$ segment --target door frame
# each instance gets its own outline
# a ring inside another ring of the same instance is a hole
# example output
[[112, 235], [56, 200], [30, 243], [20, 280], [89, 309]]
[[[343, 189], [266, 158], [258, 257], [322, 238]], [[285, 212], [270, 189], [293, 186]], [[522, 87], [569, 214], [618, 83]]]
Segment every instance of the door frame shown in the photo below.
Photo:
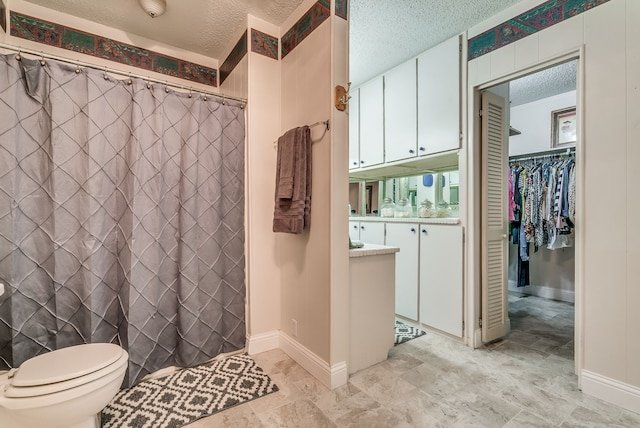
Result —
[[579, 125], [576, 146], [576, 228], [575, 269], [575, 307], [574, 332], [575, 348], [574, 356], [575, 368], [580, 388], [584, 349], [584, 238], [585, 218], [584, 203], [586, 193], [584, 163], [583, 159], [585, 152], [584, 113], [584, 75], [585, 59], [584, 45], [578, 49], [572, 50], [543, 61], [539, 61], [519, 70], [488, 78], [484, 81], [472, 83], [468, 75], [467, 102], [467, 143], [460, 160], [461, 171], [465, 169], [466, 190], [467, 240], [465, 257], [467, 261], [465, 269], [466, 284], [465, 291], [465, 341], [467, 345], [476, 348], [482, 346], [480, 321], [481, 315], [481, 282], [482, 244], [480, 236], [482, 228], [481, 202], [483, 195], [481, 185], [481, 139], [479, 114], [481, 98], [481, 90], [522, 77], [570, 60], [577, 60], [576, 103], [576, 111]]

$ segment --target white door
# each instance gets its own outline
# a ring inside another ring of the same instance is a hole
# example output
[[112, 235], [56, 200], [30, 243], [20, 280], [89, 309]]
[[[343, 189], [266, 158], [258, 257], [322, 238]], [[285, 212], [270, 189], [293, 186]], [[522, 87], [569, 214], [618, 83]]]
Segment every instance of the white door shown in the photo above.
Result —
[[360, 238], [359, 227], [359, 222], [357, 221], [349, 221], [349, 236], [352, 241], [361, 239]]
[[367, 167], [383, 163], [384, 159], [384, 112], [383, 77], [379, 76], [360, 87], [360, 104], [359, 108], [360, 116], [360, 126], [359, 131], [360, 137], [360, 167]]
[[420, 270], [419, 274], [420, 292], [420, 322], [426, 325], [445, 332], [457, 337], [462, 337], [463, 331], [462, 325], [463, 319], [463, 286], [462, 277], [463, 265], [462, 261], [463, 249], [462, 227], [446, 225], [432, 225], [422, 224], [420, 228]]
[[412, 59], [396, 67], [385, 74], [384, 88], [385, 144], [385, 162], [391, 162], [416, 156], [417, 146], [417, 109], [416, 60]]
[[386, 245], [392, 246], [400, 248], [400, 252], [396, 254], [396, 314], [407, 318], [416, 321], [418, 320], [418, 276], [419, 264], [419, 236], [417, 224], [395, 223], [386, 223]]
[[460, 148], [460, 41], [458, 35], [425, 52], [418, 57], [418, 155], [426, 155]]
[[348, 112], [349, 114], [349, 169], [359, 168], [360, 164], [359, 149], [360, 151], [359, 132], [360, 125], [359, 98], [359, 89], [349, 91], [352, 97], [349, 102]]
[[482, 94], [481, 140], [482, 148], [482, 228], [481, 232], [482, 252], [482, 301], [482, 341], [488, 342], [504, 336], [508, 333], [508, 328], [507, 262], [508, 258], [507, 251], [508, 242], [507, 238], [507, 170], [508, 146], [507, 142], [508, 128], [505, 117], [507, 105], [505, 99], [485, 90]]
[[385, 241], [385, 222], [360, 222], [360, 240], [365, 243], [381, 245], [384, 245]]

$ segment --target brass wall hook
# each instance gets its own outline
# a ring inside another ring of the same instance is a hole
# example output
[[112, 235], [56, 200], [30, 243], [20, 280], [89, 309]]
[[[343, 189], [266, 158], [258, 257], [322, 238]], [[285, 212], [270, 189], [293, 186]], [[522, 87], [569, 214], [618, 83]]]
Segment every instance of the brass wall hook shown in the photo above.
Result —
[[351, 97], [349, 93], [351, 82], [348, 82], [347, 88], [340, 85], [335, 86], [335, 106], [337, 110], [341, 111], [345, 110]]

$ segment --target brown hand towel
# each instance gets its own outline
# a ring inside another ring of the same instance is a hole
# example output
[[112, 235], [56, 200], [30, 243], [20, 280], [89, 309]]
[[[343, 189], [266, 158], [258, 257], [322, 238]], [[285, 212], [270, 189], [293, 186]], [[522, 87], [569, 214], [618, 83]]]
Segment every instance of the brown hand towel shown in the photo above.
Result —
[[[278, 141], [278, 154], [276, 172], [276, 183], [273, 231], [298, 234], [310, 225], [311, 187], [311, 144], [310, 131], [308, 125], [287, 131]], [[291, 187], [290, 198], [288, 190], [290, 176]], [[284, 146], [280, 145], [282, 140]]]
[[296, 154], [297, 134], [298, 129], [295, 128], [288, 131], [278, 139], [277, 148], [277, 181], [276, 198], [281, 199], [291, 199], [293, 196], [295, 159]]

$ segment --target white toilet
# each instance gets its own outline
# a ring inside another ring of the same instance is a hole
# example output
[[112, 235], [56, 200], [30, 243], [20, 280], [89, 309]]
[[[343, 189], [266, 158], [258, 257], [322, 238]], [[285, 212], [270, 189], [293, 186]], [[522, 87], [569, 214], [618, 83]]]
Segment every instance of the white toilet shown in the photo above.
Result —
[[128, 358], [127, 352], [117, 345], [104, 343], [96, 343], [68, 347], [43, 354], [26, 361], [18, 368], [0, 375], [0, 427], [8, 428], [100, 428], [98, 414], [113, 398], [119, 390], [127, 368]]

